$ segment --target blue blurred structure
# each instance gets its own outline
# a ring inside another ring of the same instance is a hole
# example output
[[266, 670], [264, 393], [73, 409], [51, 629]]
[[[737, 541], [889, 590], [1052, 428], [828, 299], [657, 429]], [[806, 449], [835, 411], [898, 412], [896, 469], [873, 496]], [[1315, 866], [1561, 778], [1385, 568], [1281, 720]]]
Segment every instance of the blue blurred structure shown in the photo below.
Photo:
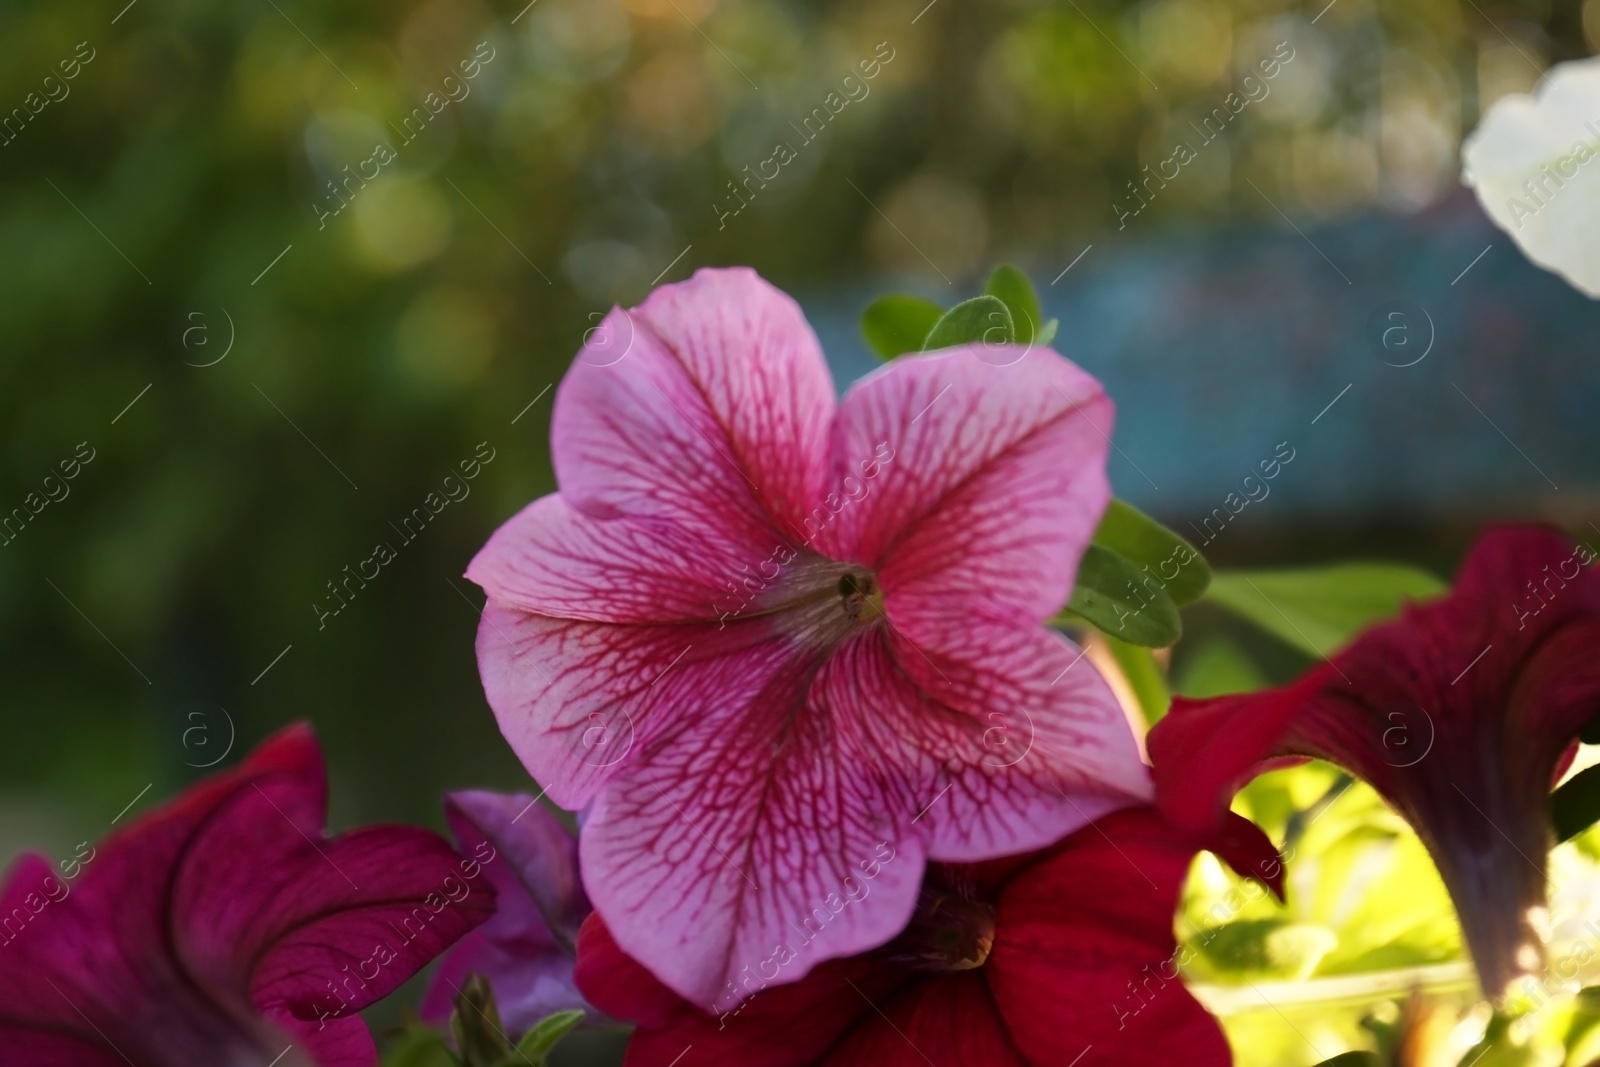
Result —
[[[1600, 501], [1600, 306], [1533, 264], [1463, 194], [1434, 210], [1411, 218], [1376, 214], [1327, 228], [1229, 230], [1098, 242], [1055, 286], [1049, 282], [1082, 249], [1066, 249], [1059, 264], [1033, 265], [1046, 314], [1061, 317], [1057, 348], [1100, 378], [1118, 405], [1111, 473], [1117, 493], [1185, 531], [1211, 513], [1284, 441], [1295, 451], [1262, 500], [1244, 507], [1233, 522], [1258, 534], [1283, 523], [1338, 519], [1340, 525], [1432, 526], [1520, 515], [1579, 519]], [[822, 300], [808, 308], [842, 384], [875, 366], [858, 333], [858, 310], [887, 283], [842, 300]], [[947, 305], [968, 293], [921, 291]]]

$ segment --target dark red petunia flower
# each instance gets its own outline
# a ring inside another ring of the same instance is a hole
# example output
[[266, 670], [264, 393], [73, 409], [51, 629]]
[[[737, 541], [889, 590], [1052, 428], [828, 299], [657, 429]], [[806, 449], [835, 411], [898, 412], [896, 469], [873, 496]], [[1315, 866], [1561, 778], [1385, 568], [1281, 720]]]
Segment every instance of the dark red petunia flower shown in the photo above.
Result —
[[1588, 565], [1596, 556], [1550, 527], [1492, 528], [1473, 546], [1448, 597], [1407, 608], [1399, 620], [1369, 630], [1326, 663], [1284, 688], [1206, 700], [1178, 700], [1147, 741], [1156, 769], [1158, 802], [1171, 819], [1197, 829], [1223, 814], [1235, 790], [1276, 757], [1311, 757], [1329, 760], [1367, 781], [1411, 824], [1427, 846], [1452, 896], [1486, 996], [1498, 999], [1518, 977], [1539, 973], [1543, 958], [1550, 787], [1575, 735], [1600, 712], [1600, 577]]
[[[886, 947], [825, 963], [790, 985], [780, 971], [796, 956], [790, 945], [775, 946], [771, 957], [741, 971], [749, 999], [721, 1016], [708, 1015], [677, 996], [621, 951], [598, 915], [586, 921], [579, 939], [578, 985], [591, 1002], [612, 1015], [640, 1024], [628, 1047], [626, 1067], [926, 1067], [927, 1063], [992, 1067], [1123, 1067], [1130, 1062], [1229, 1065], [1232, 1055], [1219, 1025], [1182, 986], [1173, 927], [1177, 900], [1194, 852], [1148, 807], [1110, 814], [1043, 852], [970, 865], [929, 864], [911, 925]], [[1276, 857], [1257, 830], [1235, 825], [1236, 840], [1260, 857], [1269, 882], [1277, 878]], [[842, 898], [789, 921], [797, 936], [816, 936]], [[871, 874], [856, 885], [863, 895], [871, 891]]]
[[379, 825], [325, 838], [327, 790], [323, 759], [308, 727], [293, 726], [264, 743], [237, 769], [207, 779], [57, 869], [35, 854], [18, 860], [0, 890], [0, 1043], [8, 1061], [44, 1067], [364, 1067], [378, 1058], [369, 1030], [356, 1012], [387, 994], [494, 911], [494, 891], [480, 873], [431, 831]]

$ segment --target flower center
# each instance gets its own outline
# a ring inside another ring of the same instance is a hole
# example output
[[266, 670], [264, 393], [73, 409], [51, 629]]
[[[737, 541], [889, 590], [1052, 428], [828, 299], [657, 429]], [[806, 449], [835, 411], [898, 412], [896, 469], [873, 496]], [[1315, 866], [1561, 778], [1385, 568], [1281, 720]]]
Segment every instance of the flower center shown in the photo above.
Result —
[[845, 616], [853, 623], [869, 623], [884, 616], [884, 594], [873, 575], [847, 572], [839, 579], [838, 590]]
[[995, 941], [996, 912], [991, 904], [978, 898], [976, 888], [953, 870], [930, 865], [911, 921], [906, 930], [886, 948], [890, 958], [917, 971], [956, 972], [977, 969], [987, 961]]

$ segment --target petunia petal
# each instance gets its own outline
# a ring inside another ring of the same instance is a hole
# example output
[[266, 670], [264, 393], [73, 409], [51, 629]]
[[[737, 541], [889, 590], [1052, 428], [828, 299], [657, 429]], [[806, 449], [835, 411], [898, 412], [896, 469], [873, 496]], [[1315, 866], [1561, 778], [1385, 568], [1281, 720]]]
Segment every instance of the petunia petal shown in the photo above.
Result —
[[1410, 822], [1428, 847], [1454, 899], [1486, 995], [1498, 999], [1518, 975], [1537, 973], [1542, 953], [1536, 917], [1544, 906], [1549, 790], [1555, 769], [1581, 727], [1600, 713], [1600, 665], [1591, 652], [1600, 640], [1600, 578], [1587, 565], [1594, 557], [1546, 526], [1490, 529], [1472, 549], [1448, 598], [1408, 609], [1399, 621], [1371, 629], [1330, 662], [1283, 689], [1206, 701], [1179, 700], [1150, 736], [1162, 809], [1193, 828], [1223, 811], [1239, 780], [1272, 756], [1327, 758], [1365, 779]]
[[722, 527], [629, 516], [596, 519], [572, 507], [563, 494], [540, 497], [502, 525], [473, 559], [465, 574], [500, 605], [555, 618], [626, 624], [724, 620], [761, 613], [813, 589], [820, 558], [809, 552], [797, 553], [786, 537], [767, 527], [747, 536], [732, 536]]
[[592, 910], [581, 884], [576, 835], [534, 797], [474, 790], [449, 794], [446, 799], [446, 818], [464, 854], [477, 856], [489, 881], [501, 892], [518, 887], [533, 900], [556, 942], [573, 954], [580, 926]]
[[587, 999], [602, 1011], [650, 1030], [661, 1030], [675, 1025], [680, 1015], [693, 1012], [694, 1008], [661, 982], [646, 968], [624, 952], [617, 944], [609, 929], [597, 914], [592, 914], [580, 929], [575, 980]]
[[1111, 495], [1104, 468], [1113, 420], [1112, 406], [1097, 381], [1048, 349], [995, 349], [973, 346], [929, 355], [900, 358], [853, 386], [841, 404], [833, 436], [834, 489], [806, 531], [823, 524], [816, 541], [833, 558], [852, 560], [877, 570], [892, 607], [906, 613], [962, 616], [972, 609], [1033, 624], [1056, 612], [1069, 597], [1080, 558]]
[[760, 683], [744, 676], [745, 656], [766, 657], [768, 653], [750, 651], [771, 641], [773, 633], [765, 619], [751, 619], [719, 626], [715, 623], [624, 627], [556, 620], [500, 606], [491, 599], [478, 632], [478, 659], [485, 691], [505, 738], [552, 800], [569, 811], [587, 807], [598, 789], [626, 764], [637, 762], [656, 733], [684, 714], [694, 712], [712, 693], [723, 706], [742, 707], [754, 698]]
[[1031, 1063], [1067, 1064], [1067, 1059], [1025, 1060], [1014, 1046], [981, 974], [975, 971], [915, 983], [880, 1004], [874, 1002], [840, 1044], [820, 1061], [821, 1067], [925, 1067], [929, 1064], [980, 1064], [984, 1067], [1031, 1067]]
[[419, 1010], [424, 1021], [445, 1023], [454, 1009], [454, 999], [470, 974], [479, 974], [490, 980], [504, 1028], [511, 1034], [521, 1034], [552, 1013], [573, 1009], [585, 1011], [594, 1023], [596, 1014], [576, 989], [573, 978], [575, 948], [580, 925], [591, 909], [579, 878], [576, 837], [536, 797], [471, 790], [448, 795], [445, 814], [463, 854], [474, 858], [496, 891], [496, 915], [467, 936], [440, 962]]
[[580, 942], [578, 979], [581, 987], [603, 1010], [641, 1024], [629, 1044], [626, 1067], [670, 1067], [675, 1061], [696, 1067], [741, 1067], [758, 1062], [765, 1067], [805, 1067], [825, 1061], [820, 1059], [862, 1016], [872, 1012], [866, 997], [881, 1000], [891, 996], [907, 979], [877, 961], [863, 958], [830, 961], [797, 983], [767, 988], [720, 1018], [699, 1011], [655, 980], [649, 971], [622, 951], [597, 915], [585, 923]]
[[[792, 981], [823, 960], [864, 951], [890, 939], [910, 917], [928, 850], [965, 859], [1042, 847], [1109, 809], [1149, 796], [1148, 779], [1126, 738], [1131, 771], [1111, 784], [1062, 760], [1056, 746], [1074, 738], [1090, 750], [1097, 740], [1060, 727], [1037, 691], [1039, 752], [1012, 757], [985, 739], [995, 726], [977, 711], [980, 696], [1010, 700], [1016, 693], [951, 681], [948, 703], [931, 697], [906, 676], [904, 653], [891, 657], [889, 632], [879, 627], [850, 637], [821, 664], [778, 637], [720, 662], [726, 674], [708, 688], [694, 669], [677, 674], [679, 691], [667, 694], [696, 708], [643, 738], [640, 760], [623, 762], [612, 785], [597, 798], [586, 825], [582, 851], [585, 884], [620, 944], [678, 992], [697, 1003], [722, 1009], [764, 983], [753, 977], [775, 957], [790, 955], [779, 981]], [[1040, 676], [1044, 668], [1022, 662], [1044, 645], [1066, 665], [1065, 644], [1040, 632], [1037, 642], [1014, 641], [1018, 668]], [[1087, 669], [1058, 695], [1068, 700], [1105, 684]], [[719, 693], [714, 705], [694, 705], [693, 693]]]
[[[44, 909], [8, 952], [0, 955], [0, 1031], [48, 1029], [74, 1036], [78, 1042], [113, 1047], [119, 1060], [167, 1064], [202, 1062], [266, 1063], [292, 1043], [285, 1033], [257, 1014], [247, 997], [245, 975], [229, 975], [214, 983], [199, 981], [173, 946], [199, 917], [172, 909], [175, 875], [186, 853], [232, 800], [261, 780], [304, 779], [307, 785], [297, 811], [326, 803], [322, 764], [308, 728], [292, 727], [263, 743], [239, 768], [210, 777], [157, 810], [134, 819], [84, 857], [67, 895]], [[303, 1052], [289, 1052], [282, 1062], [307, 1067]], [[42, 874], [35, 863], [19, 870], [27, 880]]]
[[876, 778], [888, 754], [865, 752], [855, 703], [840, 705], [840, 696], [859, 699], [852, 687], [831, 678], [853, 668], [852, 641], [819, 668], [814, 658], [776, 639], [720, 661], [730, 676], [707, 690], [718, 698], [674, 719], [669, 729], [645, 741], [646, 756], [624, 764], [615, 782], [596, 798], [585, 826], [581, 848], [585, 886], [622, 947], [688, 1000], [721, 1010], [771, 981], [794, 981], [822, 959], [847, 955], [881, 944], [897, 932], [911, 912], [920, 880], [923, 852], [912, 825], [917, 798], [933, 799], [938, 768], [931, 756], [916, 754], [913, 739], [894, 742], [908, 751], [897, 782]]
[[[968, 803], [947, 804], [948, 797], [928, 807], [924, 832], [931, 858], [950, 862], [978, 860], [1047, 845], [1109, 811], [1152, 799], [1153, 785], [1124, 712], [1101, 675], [1079, 649], [1057, 632], [1038, 627], [1020, 629], [973, 617], [963, 621], [918, 619], [890, 630], [885, 641], [896, 671], [911, 683], [902, 698], [866, 720], [885, 737], [867, 748], [885, 752], [889, 737], [953, 729], [964, 739], [940, 755], [953, 796], [966, 796]], [[914, 705], [918, 713], [900, 721], [893, 712]]]
[[699, 271], [688, 281], [659, 288], [634, 312], [613, 311], [587, 344], [558, 389], [552, 428], [552, 454], [561, 495], [574, 507], [597, 518], [655, 518], [707, 534], [714, 544], [728, 539], [766, 548], [774, 530], [789, 532], [820, 490], [826, 465], [826, 435], [835, 395], [819, 345], [795, 302], [745, 268]]
[[1002, 893], [996, 921], [996, 940], [985, 970], [1011, 1035], [1029, 1063], [1113, 1067], [1135, 1062], [1196, 1064], [1200, 1067], [1226, 1067], [1233, 1060], [1220, 1026], [1187, 992], [1178, 975], [1178, 952], [1173, 933], [1174, 912], [1194, 851], [1147, 809], [1117, 813], [1080, 832], [1051, 857], [1021, 873]]
[[264, 946], [253, 971], [251, 995], [255, 1003], [284, 1003], [299, 1018], [320, 1021], [326, 1013], [349, 1014], [387, 995], [494, 912], [494, 889], [481, 877], [467, 877], [460, 858], [435, 834], [407, 827], [370, 827], [350, 832], [299, 858], [300, 881], [263, 906], [246, 942], [257, 941]]

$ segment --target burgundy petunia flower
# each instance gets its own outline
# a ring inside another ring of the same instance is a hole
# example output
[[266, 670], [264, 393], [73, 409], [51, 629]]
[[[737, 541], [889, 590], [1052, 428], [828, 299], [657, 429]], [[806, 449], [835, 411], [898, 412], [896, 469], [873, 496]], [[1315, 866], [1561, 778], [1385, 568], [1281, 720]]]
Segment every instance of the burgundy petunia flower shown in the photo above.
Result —
[[[579, 945], [578, 984], [592, 1001], [614, 1015], [640, 1024], [628, 1047], [626, 1067], [925, 1067], [929, 1063], [994, 1067], [1122, 1067], [1132, 1063], [1224, 1067], [1233, 1060], [1220, 1026], [1183, 987], [1178, 971], [1186, 959], [1172, 934], [1177, 901], [1194, 852], [1148, 807], [1112, 813], [1042, 853], [970, 865], [929, 864], [914, 915], [907, 930], [879, 950], [821, 964], [796, 984], [770, 984], [788, 959], [777, 952], [752, 972], [753, 996], [721, 1017], [706, 1014], [672, 993], [621, 950], [597, 915], [585, 923]], [[1231, 853], [1234, 863], [1249, 854], [1273, 883], [1279, 873], [1275, 855], [1260, 832], [1236, 817], [1235, 838], [1251, 851]]]
[[614, 310], [592, 334], [556, 394], [551, 451], [559, 488], [504, 524], [467, 570], [489, 597], [477, 647], [485, 690], [507, 740], [557, 804], [589, 812], [580, 846], [584, 886], [620, 943], [673, 989], [699, 1004], [727, 1006], [740, 997], [734, 978], [785, 936], [786, 922], [893, 850], [870, 898], [842, 911], [785, 972], [796, 979], [817, 962], [884, 944], [912, 915], [925, 859], [967, 862], [1044, 846], [1112, 809], [1147, 801], [1152, 790], [1129, 725], [1105, 683], [1067, 640], [1041, 624], [1068, 600], [1079, 559], [1110, 496], [1104, 466], [1113, 412], [1097, 382], [1050, 350], [973, 346], [895, 360], [837, 399], [818, 344], [796, 304], [746, 269], [724, 269], [658, 289], [634, 311]]
[[1453, 899], [1486, 995], [1498, 999], [1516, 978], [1542, 968], [1551, 783], [1575, 736], [1600, 710], [1600, 578], [1588, 565], [1595, 555], [1548, 527], [1502, 527], [1486, 532], [1466, 558], [1451, 594], [1442, 600], [1408, 608], [1399, 620], [1369, 630], [1336, 656], [1286, 688], [1206, 700], [1179, 700], [1148, 738], [1156, 769], [1159, 803], [1173, 820], [1201, 827], [1224, 811], [1236, 789], [1276, 757], [1317, 757], [1336, 763], [1369, 782], [1414, 828], [1428, 848]]
[[608, 1022], [579, 993], [572, 979], [579, 928], [592, 910], [579, 878], [577, 838], [548, 810], [527, 795], [469, 791], [448, 795], [445, 814], [462, 854], [477, 857], [496, 892], [497, 912], [486, 924], [469, 933], [444, 957], [422, 1002], [422, 1019], [441, 1024], [449, 1020], [456, 996], [472, 973], [489, 978], [505, 1032], [514, 1038], [555, 1012], [573, 1009], [586, 1011], [585, 1025]]
[[36, 854], [22, 857], [0, 891], [0, 1035], [7, 1061], [41, 1067], [364, 1067], [376, 1062], [375, 1044], [357, 1011], [387, 994], [493, 911], [494, 892], [471, 860], [462, 860], [436, 834], [408, 827], [376, 826], [325, 838], [326, 778], [323, 761], [308, 727], [295, 725], [262, 744], [240, 767], [208, 779], [115, 833], [89, 854], [55, 868]]

